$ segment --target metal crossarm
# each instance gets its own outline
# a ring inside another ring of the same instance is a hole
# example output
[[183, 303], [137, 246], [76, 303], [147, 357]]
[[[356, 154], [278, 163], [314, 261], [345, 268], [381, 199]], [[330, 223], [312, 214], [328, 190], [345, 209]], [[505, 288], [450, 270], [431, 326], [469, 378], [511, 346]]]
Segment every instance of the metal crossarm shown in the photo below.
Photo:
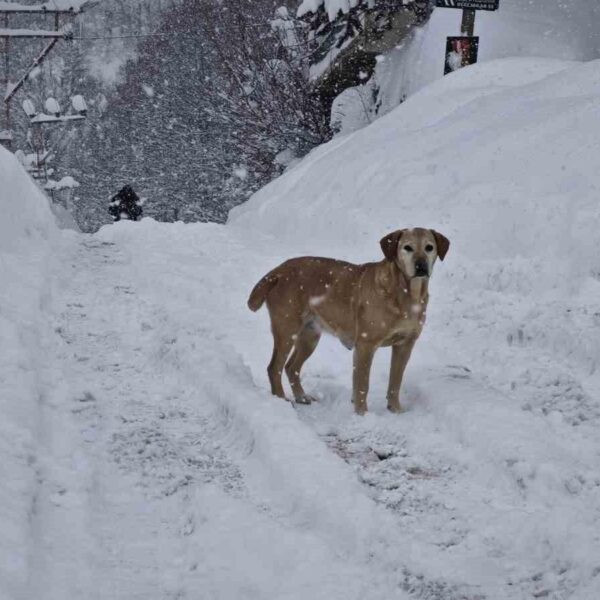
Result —
[[61, 15], [72, 14], [72, 15], [81, 13], [85, 9], [97, 3], [97, 0], [85, 0], [81, 1], [71, 0], [56, 0], [40, 4], [28, 5], [15, 2], [0, 1], [0, 14], [56, 14]]
[[6, 29], [0, 28], [0, 38], [45, 38], [68, 39], [72, 37], [72, 32], [68, 31], [45, 30], [27, 29]]

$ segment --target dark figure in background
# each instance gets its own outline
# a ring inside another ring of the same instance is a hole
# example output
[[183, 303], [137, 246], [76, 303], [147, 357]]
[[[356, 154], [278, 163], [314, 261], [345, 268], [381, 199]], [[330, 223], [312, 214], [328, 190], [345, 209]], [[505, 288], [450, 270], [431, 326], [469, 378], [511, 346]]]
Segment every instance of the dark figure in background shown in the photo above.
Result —
[[125, 185], [111, 200], [108, 211], [113, 217], [115, 222], [122, 219], [136, 221], [141, 217], [143, 212], [141, 200], [134, 191], [130, 185]]

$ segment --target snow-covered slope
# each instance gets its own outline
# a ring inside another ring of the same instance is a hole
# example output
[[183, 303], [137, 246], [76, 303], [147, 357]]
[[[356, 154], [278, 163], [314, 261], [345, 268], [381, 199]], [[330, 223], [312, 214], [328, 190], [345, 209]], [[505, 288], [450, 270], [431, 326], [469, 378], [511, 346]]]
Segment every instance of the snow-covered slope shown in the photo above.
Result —
[[[596, 185], [599, 143], [596, 117], [600, 109], [600, 61], [577, 63], [539, 59], [506, 59], [472, 67], [442, 79], [413, 96], [392, 113], [352, 135], [336, 139], [312, 152], [301, 164], [253, 196], [249, 202], [232, 210], [229, 225], [275, 235], [297, 245], [321, 251], [339, 240], [357, 258], [371, 254], [381, 234], [391, 227], [429, 223], [453, 238], [455, 262], [522, 258], [541, 261], [535, 280], [522, 286], [539, 288], [541, 276], [548, 270], [557, 284], [572, 289], [574, 276], [577, 280], [599, 269], [598, 257], [593, 244], [593, 217], [597, 216]], [[569, 283], [562, 280], [562, 268], [571, 267]]]
[[0, 303], [0, 577], [0, 597], [10, 597], [22, 588], [26, 574], [30, 528], [29, 520], [34, 506], [36, 479], [35, 449], [39, 433], [38, 428], [39, 406], [44, 400], [43, 383], [44, 374], [40, 370], [43, 341], [41, 337], [46, 328], [42, 307], [47, 286], [46, 273], [54, 242], [58, 234], [47, 200], [28, 177], [15, 157], [0, 147]]

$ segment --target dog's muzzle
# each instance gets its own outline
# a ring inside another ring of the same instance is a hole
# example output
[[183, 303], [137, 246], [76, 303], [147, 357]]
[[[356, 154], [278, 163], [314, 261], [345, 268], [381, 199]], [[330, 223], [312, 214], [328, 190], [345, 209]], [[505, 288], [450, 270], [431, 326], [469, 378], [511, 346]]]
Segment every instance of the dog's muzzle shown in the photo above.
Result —
[[415, 263], [415, 277], [429, 277], [429, 272], [428, 263], [419, 261]]

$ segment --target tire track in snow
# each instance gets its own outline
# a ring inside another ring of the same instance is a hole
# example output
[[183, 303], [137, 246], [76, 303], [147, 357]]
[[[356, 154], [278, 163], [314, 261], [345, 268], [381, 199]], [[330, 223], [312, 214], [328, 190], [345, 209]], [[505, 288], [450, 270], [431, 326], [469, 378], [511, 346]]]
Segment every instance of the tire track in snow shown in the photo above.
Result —
[[185, 553], [186, 540], [195, 527], [191, 488], [211, 484], [239, 495], [244, 486], [237, 468], [212, 444], [223, 433], [208, 425], [210, 416], [169, 372], [151, 371], [144, 353], [144, 334], [153, 335], [147, 319], [156, 317], [127, 281], [131, 260], [112, 245], [81, 239], [71, 248], [65, 248], [67, 273], [55, 291], [57, 341], [55, 349], [59, 364], [46, 367], [56, 370], [48, 382], [52, 398], [49, 413], [40, 426], [41, 434], [50, 440], [62, 438], [60, 445], [42, 439], [42, 447], [51, 452], [42, 462], [47, 465], [39, 491], [37, 523], [37, 557], [32, 562], [31, 591], [41, 598], [88, 597], [106, 598], [183, 598], [180, 572], [192, 568], [193, 563], [175, 564]]

